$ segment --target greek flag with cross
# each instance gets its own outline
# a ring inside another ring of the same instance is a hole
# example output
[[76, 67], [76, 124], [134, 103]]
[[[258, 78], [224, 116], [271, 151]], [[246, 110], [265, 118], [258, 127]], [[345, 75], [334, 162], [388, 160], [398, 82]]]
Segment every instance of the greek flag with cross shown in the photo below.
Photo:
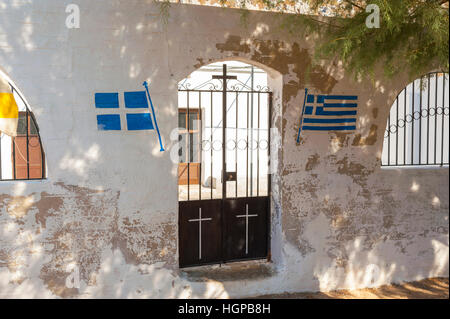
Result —
[[308, 89], [305, 89], [305, 95], [297, 142], [299, 141], [301, 131], [349, 131], [356, 129], [357, 102], [358, 97], [353, 95], [320, 95], [308, 94]]
[[[161, 149], [159, 151], [164, 151], [152, 101], [148, 89], [148, 85], [146, 81], [143, 84], [147, 91], [142, 91], [124, 92], [126, 124], [128, 131], [133, 131], [152, 130], [156, 129], [158, 136]], [[122, 129], [121, 119], [119, 97], [119, 93], [95, 93], [95, 107], [98, 109], [108, 109], [108, 113], [109, 114], [97, 114], [97, 128], [101, 131], [121, 131]], [[148, 99], [149, 100], [153, 117], [153, 120], [149, 111], [145, 111], [149, 109]], [[110, 113], [109, 113], [114, 110], [118, 112]]]

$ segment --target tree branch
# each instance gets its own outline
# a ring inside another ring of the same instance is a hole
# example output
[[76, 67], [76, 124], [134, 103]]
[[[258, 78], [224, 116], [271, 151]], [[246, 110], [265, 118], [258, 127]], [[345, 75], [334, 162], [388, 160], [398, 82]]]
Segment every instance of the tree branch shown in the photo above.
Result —
[[331, 23], [325, 21], [321, 21], [316, 19], [310, 18], [312, 17], [308, 17], [306, 18], [312, 21], [328, 25], [332, 27], [338, 28], [342, 28], [341, 26], [335, 25]]
[[364, 10], [364, 8], [356, 4], [352, 1], [346, 1], [348, 0], [344, 1], [362, 10]]

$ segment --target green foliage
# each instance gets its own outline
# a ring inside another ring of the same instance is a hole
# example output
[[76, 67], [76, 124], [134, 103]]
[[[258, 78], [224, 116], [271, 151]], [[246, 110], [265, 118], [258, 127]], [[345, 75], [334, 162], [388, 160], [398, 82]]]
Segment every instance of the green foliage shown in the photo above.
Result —
[[[411, 78], [418, 77], [433, 68], [446, 72], [449, 68], [449, 20], [448, 1], [436, 0], [381, 0], [359, 1], [308, 0], [301, 2], [309, 4], [312, 15], [305, 15], [295, 14], [285, 15], [281, 20], [281, 26], [293, 34], [303, 36], [316, 32], [322, 40], [315, 50], [316, 59], [325, 58], [329, 59], [338, 58], [343, 62], [345, 68], [353, 73], [357, 77], [373, 76], [376, 68], [382, 65], [385, 75], [390, 77], [399, 72], [408, 72]], [[262, 0], [266, 9], [284, 12], [293, 10], [297, 1]], [[366, 19], [371, 12], [366, 12], [365, 8], [369, 4], [376, 4], [380, 9], [380, 28], [367, 28]], [[332, 15], [334, 18], [324, 17], [323, 14]]]
[[158, 7], [159, 11], [159, 18], [161, 21], [163, 26], [165, 27], [169, 24], [168, 23], [170, 16], [170, 12], [171, 4], [170, 0], [164, 0], [160, 1], [158, 0], [154, 0], [154, 1]]
[[[250, 17], [248, 7], [255, 7], [272, 11], [292, 13], [281, 16], [281, 27], [294, 35], [301, 37], [314, 33], [320, 37], [314, 53], [316, 63], [319, 59], [340, 59], [343, 63], [345, 69], [351, 72], [357, 77], [374, 77], [376, 68], [382, 66], [386, 76], [391, 77], [395, 74], [402, 72], [408, 72], [411, 78], [416, 78], [433, 69], [445, 72], [449, 71], [449, 18], [448, 1], [436, 0], [357, 0], [350, 1], [341, 0], [218, 0], [222, 6], [241, 8], [241, 24], [248, 25]], [[365, 21], [371, 12], [366, 12], [367, 4], [376, 4], [380, 10], [380, 28], [368, 28]], [[159, 0], [160, 14], [163, 23], [167, 24], [169, 16], [170, 0]], [[308, 15], [304, 14], [304, 5], [309, 7]]]
[[337, 23], [338, 27], [328, 26], [324, 44], [318, 47], [316, 54], [323, 57], [339, 56], [348, 70], [352, 71], [358, 76], [369, 75], [373, 76], [374, 68], [379, 64], [383, 66], [385, 75], [390, 76], [406, 70], [412, 78], [418, 77], [432, 68], [436, 68], [448, 72], [449, 65], [448, 60], [449, 51], [448, 42], [448, 10], [443, 9], [437, 1], [400, 1], [372, 0], [371, 3], [377, 4], [380, 9], [380, 28], [367, 28], [365, 22], [368, 14], [363, 9], [350, 18], [339, 19]]

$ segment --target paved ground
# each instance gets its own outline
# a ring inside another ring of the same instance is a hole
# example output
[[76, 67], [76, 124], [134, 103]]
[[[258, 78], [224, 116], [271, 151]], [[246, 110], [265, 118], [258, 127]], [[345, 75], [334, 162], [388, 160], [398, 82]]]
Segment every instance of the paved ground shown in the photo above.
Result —
[[431, 278], [418, 281], [399, 284], [387, 285], [376, 288], [372, 288], [353, 290], [342, 290], [329, 292], [309, 293], [290, 293], [275, 295], [269, 295], [259, 296], [256, 298], [293, 299], [449, 299], [449, 278]]

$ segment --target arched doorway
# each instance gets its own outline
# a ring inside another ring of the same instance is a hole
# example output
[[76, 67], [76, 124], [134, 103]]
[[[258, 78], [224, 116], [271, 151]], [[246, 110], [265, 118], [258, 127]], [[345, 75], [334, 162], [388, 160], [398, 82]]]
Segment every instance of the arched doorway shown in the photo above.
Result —
[[179, 83], [179, 102], [178, 115], [179, 137], [179, 163], [178, 170], [179, 204], [179, 259], [181, 267], [241, 260], [267, 258], [269, 246], [270, 176], [269, 171], [272, 95], [267, 86], [267, 73], [263, 70], [251, 65], [235, 61], [228, 61], [224, 63], [215, 63], [201, 68]]

